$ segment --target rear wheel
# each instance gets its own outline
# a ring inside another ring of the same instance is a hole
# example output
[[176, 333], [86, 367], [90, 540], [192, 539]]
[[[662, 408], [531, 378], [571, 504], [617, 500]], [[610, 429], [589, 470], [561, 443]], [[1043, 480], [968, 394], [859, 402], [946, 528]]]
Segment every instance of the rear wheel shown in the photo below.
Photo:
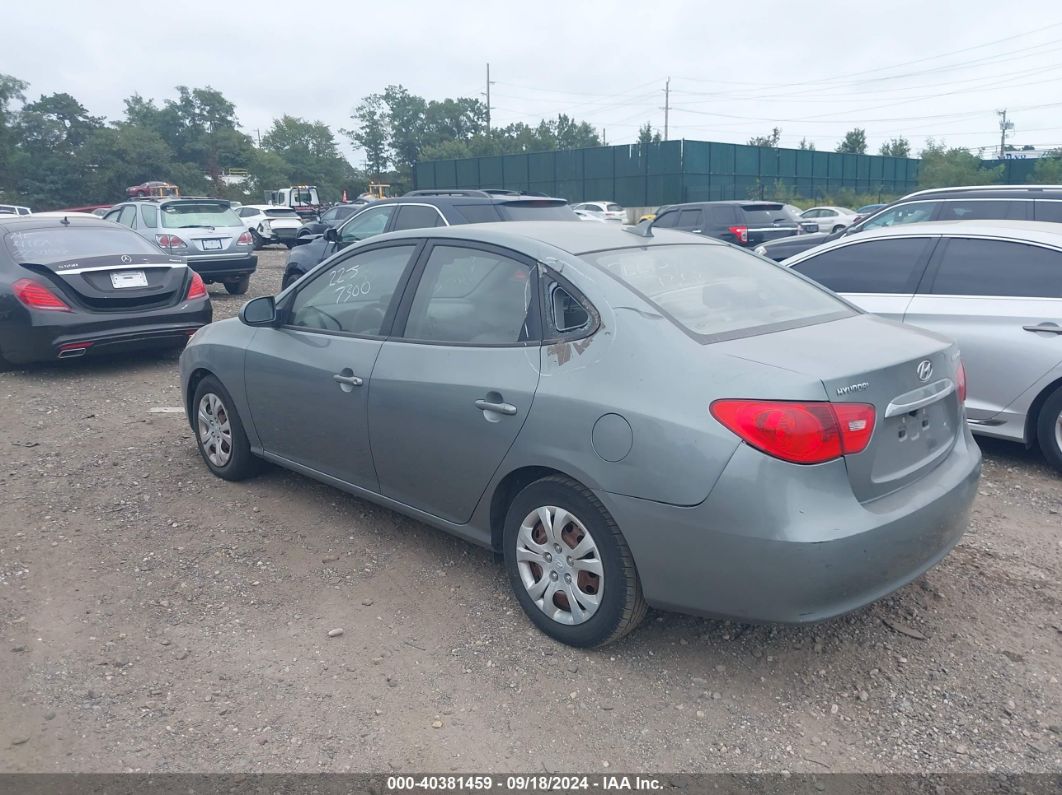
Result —
[[1040, 448], [1048, 462], [1058, 471], [1062, 473], [1062, 385], [1051, 394], [1041, 408], [1038, 418], [1037, 427], [1037, 435]]
[[264, 240], [257, 230], [253, 228], [250, 231], [253, 243], [254, 250], [259, 250], [264, 247], [265, 242]]
[[225, 288], [229, 294], [236, 295], [242, 295], [246, 293], [249, 288], [250, 275], [245, 275], [234, 281], [229, 281], [225, 282]]
[[195, 432], [199, 451], [208, 468], [217, 476], [227, 480], [236, 481], [251, 477], [259, 471], [262, 462], [251, 453], [248, 439], [230, 395], [214, 376], [206, 376], [198, 385], [193, 398]]
[[630, 632], [643, 619], [647, 609], [632, 555], [617, 525], [593, 493], [580, 484], [562, 476], [550, 476], [528, 486], [516, 496], [507, 513], [504, 530], [504, 558], [511, 585], [525, 613], [540, 630], [556, 640], [579, 648], [604, 645]]

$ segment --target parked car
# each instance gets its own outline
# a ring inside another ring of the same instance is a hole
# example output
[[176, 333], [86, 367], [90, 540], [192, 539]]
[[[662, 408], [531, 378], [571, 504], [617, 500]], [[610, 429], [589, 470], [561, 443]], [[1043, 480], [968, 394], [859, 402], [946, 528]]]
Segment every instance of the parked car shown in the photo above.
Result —
[[599, 201], [590, 201], [573, 205], [573, 210], [577, 212], [585, 212], [606, 221], [612, 221], [625, 223], [627, 215], [625, 208], [615, 202]]
[[887, 205], [869, 217], [842, 230], [824, 235], [808, 235], [796, 240], [767, 242], [756, 248], [755, 252], [777, 261], [782, 261], [824, 243], [872, 229], [930, 221], [992, 219], [1034, 220], [1062, 222], [1062, 186], [1035, 185], [1031, 186], [1001, 186], [997, 185], [934, 189], [916, 192]]
[[381, 236], [347, 249], [279, 295], [254, 299], [235, 317], [199, 331], [180, 358], [184, 405], [205, 465], [219, 477], [237, 481], [255, 473], [260, 457], [401, 512], [501, 553], [515, 597], [532, 621], [551, 638], [579, 647], [605, 644], [634, 628], [649, 606], [747, 621], [810, 622], [839, 615], [881, 598], [936, 564], [960, 538], [977, 485], [981, 457], [963, 421], [963, 376], [956, 346], [947, 339], [867, 315], [810, 281], [717, 240], [677, 232], [585, 223], [500, 223], [414, 229]]
[[497, 221], [580, 220], [563, 199], [486, 194], [483, 190], [417, 191], [410, 195], [374, 202], [335, 229], [327, 229], [324, 235], [294, 249], [289, 256], [282, 283], [287, 287], [329, 256], [354, 243], [385, 232]]
[[212, 320], [211, 305], [202, 279], [188, 268], [180, 257], [161, 253], [158, 248], [124, 227], [82, 214], [46, 213], [24, 216], [0, 216], [0, 370], [21, 364], [152, 347], [172, 348], [182, 346], [195, 331]]
[[257, 265], [252, 236], [226, 200], [185, 197], [171, 200], [140, 200], [117, 205], [104, 217], [129, 227], [166, 253], [183, 257], [191, 268], [200, 274], [206, 284], [221, 282], [230, 294], [244, 294], [248, 289], [250, 278]]
[[585, 221], [604, 223], [608, 223], [605, 219], [596, 214], [583, 210], [577, 209], [573, 209], [573, 211], [580, 220]]
[[868, 311], [957, 340], [970, 378], [967, 417], [974, 433], [1036, 445], [1055, 468], [1062, 472], [1062, 224], [1021, 221], [981, 221], [973, 222], [939, 222], [868, 231], [856, 238], [846, 238], [786, 261], [784, 265], [823, 284]]
[[32, 212], [29, 207], [4, 204], [0, 204], [0, 215], [9, 215], [22, 216], [31, 214]]
[[673, 205], [661, 210], [652, 223], [652, 229], [674, 229], [692, 232], [719, 239], [741, 246], [754, 246], [766, 241], [803, 233], [798, 208], [777, 202], [754, 201], [716, 201]]
[[308, 237], [323, 234], [326, 229], [337, 227], [354, 214], [365, 208], [372, 201], [367, 199], [358, 199], [352, 202], [335, 205], [323, 212], [317, 221], [308, 221], [298, 230], [297, 237]]
[[843, 207], [829, 206], [812, 207], [800, 213], [800, 217], [815, 224], [817, 228], [813, 232], [837, 232], [852, 224], [857, 216], [855, 211]]
[[139, 198], [177, 198], [180, 194], [179, 188], [174, 184], [163, 181], [148, 181], [137, 185], [131, 186], [126, 189], [127, 196], [134, 199]]
[[251, 234], [254, 249], [259, 249], [265, 245], [278, 243], [293, 247], [303, 224], [301, 217], [292, 208], [267, 205], [243, 205], [233, 210]]

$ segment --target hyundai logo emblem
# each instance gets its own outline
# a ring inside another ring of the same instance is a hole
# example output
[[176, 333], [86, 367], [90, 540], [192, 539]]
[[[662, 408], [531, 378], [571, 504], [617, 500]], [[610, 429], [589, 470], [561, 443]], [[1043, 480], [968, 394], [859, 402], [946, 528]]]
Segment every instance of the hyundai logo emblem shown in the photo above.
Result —
[[124, 263], [128, 263], [132, 262], [132, 257], [128, 255], [122, 255], [120, 260]]
[[924, 360], [918, 364], [916, 372], [921, 382], [927, 382], [931, 377], [933, 373], [933, 368], [932, 363], [928, 360]]

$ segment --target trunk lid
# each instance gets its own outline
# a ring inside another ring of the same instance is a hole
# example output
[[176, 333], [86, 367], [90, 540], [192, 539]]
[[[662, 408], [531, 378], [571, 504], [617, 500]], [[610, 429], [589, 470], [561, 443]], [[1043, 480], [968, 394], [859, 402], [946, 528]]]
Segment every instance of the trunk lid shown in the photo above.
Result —
[[81, 258], [75, 261], [63, 261], [46, 264], [23, 263], [20, 267], [45, 279], [58, 288], [59, 293], [81, 308], [100, 312], [158, 308], [177, 304], [183, 297], [187, 288], [188, 269], [183, 259], [167, 255], [138, 255], [111, 255]]
[[[875, 430], [865, 451], [844, 457], [855, 498], [863, 502], [884, 496], [924, 477], [948, 455], [963, 427], [964, 417], [956, 391], [957, 349], [953, 343], [932, 333], [899, 326], [873, 315], [858, 315], [851, 318], [720, 343], [727, 354], [816, 378], [821, 382], [827, 399], [835, 403], [866, 403], [875, 406]], [[768, 384], [761, 394], [740, 397], [776, 398]]]

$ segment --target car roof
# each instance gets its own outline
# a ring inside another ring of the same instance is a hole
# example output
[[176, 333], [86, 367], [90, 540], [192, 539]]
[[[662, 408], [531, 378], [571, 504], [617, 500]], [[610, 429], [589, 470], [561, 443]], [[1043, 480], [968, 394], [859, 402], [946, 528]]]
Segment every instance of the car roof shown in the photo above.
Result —
[[782, 201], [766, 200], [718, 200], [716, 201], [688, 202], [676, 204], [670, 204], [659, 209], [674, 209], [705, 206], [718, 206], [723, 205], [745, 207], [752, 207], [763, 205], [791, 206]]
[[700, 245], [728, 245], [722, 241], [694, 234], [666, 229], [654, 229], [650, 238], [627, 230], [635, 228], [614, 224], [578, 223], [568, 221], [519, 221], [467, 224], [427, 229], [411, 229], [372, 238], [372, 240], [427, 237], [472, 240], [520, 250], [530, 242], [544, 243], [562, 251], [577, 255], [593, 251], [623, 248], [681, 244]]
[[0, 215], [0, 230], [5, 232], [14, 231], [26, 231], [31, 229], [75, 227], [99, 227], [124, 229], [128, 228], [115, 223], [90, 214], [53, 212], [45, 212], [19, 216]]
[[916, 198], [944, 198], [976, 196], [978, 198], [1021, 198], [1025, 199], [1046, 198], [1062, 198], [1062, 185], [980, 185], [927, 189], [909, 194], [896, 201], [904, 201]]
[[814, 249], [816, 253], [845, 244], [868, 240], [918, 236], [1005, 238], [1043, 244], [1062, 248], [1062, 224], [1055, 222], [1015, 220], [954, 220], [904, 224], [862, 231], [858, 235], [842, 237]]

